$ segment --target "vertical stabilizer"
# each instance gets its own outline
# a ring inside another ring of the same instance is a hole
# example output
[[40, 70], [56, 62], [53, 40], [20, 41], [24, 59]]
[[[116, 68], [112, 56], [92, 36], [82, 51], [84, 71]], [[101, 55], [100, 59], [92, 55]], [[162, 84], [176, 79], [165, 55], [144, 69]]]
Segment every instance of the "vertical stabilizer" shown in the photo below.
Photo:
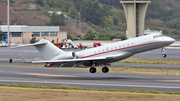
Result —
[[38, 42], [34, 44], [42, 43], [46, 43], [44, 44], [34, 45], [36, 48], [43, 56], [46, 60], [50, 60], [56, 56], [63, 53], [65, 51], [63, 51], [57, 47], [47, 40], [43, 39]]

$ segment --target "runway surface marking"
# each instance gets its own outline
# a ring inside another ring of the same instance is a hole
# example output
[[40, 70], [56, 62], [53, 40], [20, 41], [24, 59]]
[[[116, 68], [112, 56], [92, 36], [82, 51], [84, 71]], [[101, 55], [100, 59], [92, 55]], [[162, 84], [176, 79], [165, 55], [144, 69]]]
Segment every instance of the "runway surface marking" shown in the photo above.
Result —
[[30, 75], [43, 76], [58, 77], [80, 77], [78, 76], [66, 75], [57, 75], [45, 74], [33, 73], [15, 73], [17, 74]]
[[45, 58], [41, 57], [37, 57], [37, 58], [34, 59], [36, 60], [43, 60]]
[[180, 80], [158, 80], [160, 81], [164, 81], [175, 82], [180, 82]]
[[20, 83], [35, 83], [50, 84], [62, 84], [77, 85], [86, 85], [90, 86], [88, 85], [95, 86], [104, 86], [119, 87], [132, 87], [147, 88], [160, 88], [175, 89], [180, 89], [180, 87], [173, 86], [175, 87], [169, 86], [150, 86], [146, 85], [148, 86], [144, 85], [131, 85], [117, 84], [105, 84], [91, 83], [81, 83], [67, 82], [52, 82], [47, 80], [43, 81], [29, 81], [15, 80], [0, 80], [0, 82], [11, 82], [15, 83], [13, 82]]

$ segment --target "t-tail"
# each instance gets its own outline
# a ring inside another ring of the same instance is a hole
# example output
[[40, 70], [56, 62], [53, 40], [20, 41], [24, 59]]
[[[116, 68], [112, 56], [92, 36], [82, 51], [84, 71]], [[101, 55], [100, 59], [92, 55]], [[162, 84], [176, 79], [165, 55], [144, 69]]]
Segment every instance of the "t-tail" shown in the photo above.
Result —
[[46, 60], [50, 60], [59, 55], [65, 52], [63, 51], [57, 47], [47, 40], [43, 39], [38, 42], [34, 44], [38, 44], [33, 46], [37, 47], [36, 48], [43, 56]]
[[16, 48], [21, 47], [33, 46], [39, 51], [46, 60], [51, 60], [55, 57], [65, 52], [63, 51], [57, 47], [47, 40], [43, 39], [41, 39], [41, 40], [33, 44], [24, 45], [15, 47], [12, 48]]

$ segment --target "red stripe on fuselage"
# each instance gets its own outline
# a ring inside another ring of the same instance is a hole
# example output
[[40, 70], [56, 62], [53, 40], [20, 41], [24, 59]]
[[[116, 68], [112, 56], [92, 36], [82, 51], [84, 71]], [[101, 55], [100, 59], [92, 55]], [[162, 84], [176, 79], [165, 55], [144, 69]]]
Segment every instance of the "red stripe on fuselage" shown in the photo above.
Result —
[[[131, 48], [142, 46], [153, 44], [158, 43], [168, 42], [167, 41], [163, 41], [161, 42], [156, 42], [144, 44], [132, 46], [118, 49], [107, 51], [110, 52], [114, 52], [115, 51], [122, 50], [126, 49]], [[103, 53], [99, 53], [87, 56], [82, 57], [79, 59], [86, 58], [98, 55], [103, 54], [108, 52], [102, 52]]]

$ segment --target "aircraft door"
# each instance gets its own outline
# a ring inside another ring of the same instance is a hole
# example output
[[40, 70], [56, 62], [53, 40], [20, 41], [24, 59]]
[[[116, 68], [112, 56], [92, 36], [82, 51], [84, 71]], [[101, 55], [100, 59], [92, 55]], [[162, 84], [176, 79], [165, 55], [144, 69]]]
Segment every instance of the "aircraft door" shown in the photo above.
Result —
[[110, 52], [109, 51], [109, 47], [106, 47], [106, 53]]

